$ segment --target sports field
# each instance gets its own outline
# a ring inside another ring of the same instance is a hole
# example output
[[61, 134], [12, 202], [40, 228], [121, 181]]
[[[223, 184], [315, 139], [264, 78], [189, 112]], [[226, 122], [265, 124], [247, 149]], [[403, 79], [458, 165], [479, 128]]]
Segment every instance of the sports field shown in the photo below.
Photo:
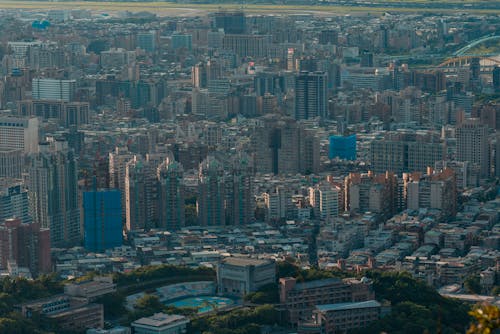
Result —
[[[320, 15], [330, 15], [361, 14], [365, 13], [378, 14], [386, 12], [427, 13], [467, 12], [481, 14], [500, 14], [500, 9], [484, 9], [470, 8], [466, 6], [480, 3], [473, 0], [436, 2], [431, 0], [415, 0], [407, 1], [408, 6], [401, 6], [401, 1], [391, 0], [383, 0], [383, 2], [371, 1], [370, 4], [378, 4], [378, 6], [365, 6], [359, 3], [355, 6], [334, 4], [328, 5], [305, 5], [243, 4], [186, 4], [170, 2], [145, 2], [73, 1], [28, 1], [0, 0], [0, 9], [18, 9], [37, 10], [60, 9], [87, 9], [112, 13], [118, 11], [129, 11], [133, 12], [146, 11], [154, 12], [161, 16], [174, 15], [191, 16], [220, 10], [243, 9], [247, 12], [252, 13], [284, 14], [289, 13], [312, 13]], [[439, 8], [418, 8], [413, 6], [432, 5], [437, 3], [441, 4]]]

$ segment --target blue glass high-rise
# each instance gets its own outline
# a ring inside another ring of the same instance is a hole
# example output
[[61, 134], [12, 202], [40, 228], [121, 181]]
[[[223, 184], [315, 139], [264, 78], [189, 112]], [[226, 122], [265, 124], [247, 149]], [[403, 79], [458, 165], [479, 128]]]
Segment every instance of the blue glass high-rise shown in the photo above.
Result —
[[352, 135], [348, 136], [330, 136], [329, 158], [331, 159], [336, 158], [354, 161], [356, 158], [356, 135]]
[[104, 190], [99, 190], [83, 192], [84, 228], [84, 245], [86, 250], [97, 252], [101, 252], [107, 249], [122, 245], [122, 231], [121, 208], [121, 199], [119, 190], [109, 189]]

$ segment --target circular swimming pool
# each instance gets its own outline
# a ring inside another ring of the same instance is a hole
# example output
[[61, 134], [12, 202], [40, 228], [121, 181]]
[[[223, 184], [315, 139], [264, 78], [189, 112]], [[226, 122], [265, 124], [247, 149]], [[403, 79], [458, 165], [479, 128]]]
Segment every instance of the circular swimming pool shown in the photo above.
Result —
[[199, 313], [203, 313], [211, 311], [215, 309], [221, 309], [230, 306], [235, 305], [235, 301], [229, 298], [213, 296], [199, 296], [197, 297], [190, 297], [177, 300], [172, 302], [168, 302], [167, 305], [176, 307], [181, 308], [197, 308]]

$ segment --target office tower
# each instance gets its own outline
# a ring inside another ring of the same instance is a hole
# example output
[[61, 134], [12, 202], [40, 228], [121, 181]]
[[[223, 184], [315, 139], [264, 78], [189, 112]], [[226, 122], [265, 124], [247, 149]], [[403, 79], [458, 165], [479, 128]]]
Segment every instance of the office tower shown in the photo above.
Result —
[[345, 206], [348, 211], [361, 213], [368, 212], [378, 213], [387, 216], [394, 214], [398, 209], [397, 203], [398, 185], [397, 177], [391, 173], [385, 173], [376, 175], [372, 172], [366, 173], [350, 173], [345, 179]]
[[437, 209], [441, 210], [444, 216], [448, 217], [456, 215], [457, 205], [457, 193], [455, 175], [454, 171], [450, 168], [445, 168], [442, 172], [434, 173], [430, 168], [427, 175], [423, 175], [420, 173], [416, 173], [404, 176], [406, 185], [407, 203], [408, 210], [418, 210], [422, 208]]
[[356, 158], [356, 134], [348, 136], [330, 136], [329, 153], [329, 158], [332, 159], [336, 158], [354, 161]]
[[51, 250], [49, 230], [40, 228], [40, 225], [36, 223], [24, 223], [19, 219], [8, 219], [0, 223], [0, 268], [7, 269], [10, 267], [24, 267], [29, 269], [32, 275], [36, 277], [39, 274], [51, 272]]
[[65, 247], [78, 245], [80, 241], [80, 215], [78, 201], [78, 172], [77, 161], [73, 151], [68, 149], [67, 142], [63, 141], [41, 142], [39, 152], [31, 157], [29, 172], [29, 190], [31, 211], [34, 222], [40, 224], [41, 228], [49, 228], [51, 244], [55, 247]]
[[6, 178], [0, 178], [0, 223], [9, 218], [16, 218], [25, 223], [31, 222], [31, 217], [29, 213], [29, 207], [28, 192], [22, 180]]
[[338, 32], [335, 30], [322, 30], [319, 35], [319, 44], [325, 45], [329, 44], [336, 45], [338, 44]]
[[156, 49], [156, 31], [149, 31], [147, 32], [139, 32], [137, 35], [137, 47], [146, 51], [147, 52], [154, 52]]
[[199, 224], [203, 226], [218, 226], [225, 225], [225, 192], [224, 167], [214, 156], [210, 155], [199, 165], [199, 175], [198, 190], [197, 207]]
[[121, 194], [122, 218], [125, 218], [125, 189], [126, 167], [127, 163], [133, 159], [136, 156], [125, 147], [116, 147], [114, 151], [109, 153], [109, 174], [110, 182], [109, 187], [112, 188], [119, 189]]
[[495, 66], [492, 72], [492, 78], [493, 88], [496, 93], [500, 92], [500, 67], [496, 66]]
[[327, 117], [327, 78], [325, 72], [301, 72], [296, 76], [295, 83], [295, 119], [299, 120], [302, 119], [309, 119], [319, 117], [323, 118]]
[[84, 246], [86, 250], [93, 252], [102, 252], [110, 248], [122, 246], [122, 223], [121, 197], [119, 189], [99, 189], [95, 188], [90, 191], [83, 192], [83, 213], [84, 235]]
[[39, 122], [37, 118], [33, 117], [12, 117], [9, 116], [5, 117], [0, 117], [0, 150], [21, 150], [25, 153], [35, 153], [38, 151], [39, 131]]
[[176, 33], [171, 36], [171, 48], [175, 50], [178, 49], [183, 48], [189, 50], [193, 49], [192, 48], [192, 35], [188, 34]]
[[246, 30], [246, 18], [244, 13], [240, 11], [234, 12], [218, 12], [214, 14], [214, 28], [219, 29], [223, 29], [224, 33], [229, 34], [244, 34]]
[[484, 178], [489, 176], [489, 155], [488, 128], [481, 123], [479, 119], [468, 119], [458, 126], [456, 131], [457, 141], [457, 161], [467, 161], [480, 166], [480, 175]]
[[24, 169], [24, 154], [22, 150], [16, 149], [0, 149], [0, 178], [6, 177], [7, 178], [22, 178], [22, 173]]
[[370, 147], [370, 158], [372, 170], [378, 173], [382, 173], [389, 171], [399, 174], [405, 172], [424, 172], [429, 166], [432, 167], [438, 160], [443, 160], [444, 154], [444, 145], [441, 143], [438, 135], [433, 133], [420, 134], [401, 132], [390, 132], [382, 139], [377, 139], [371, 142]]
[[255, 200], [253, 193], [253, 168], [249, 157], [243, 153], [236, 156], [233, 160], [230, 172], [225, 181], [226, 183], [226, 194], [227, 198], [226, 203], [226, 223], [230, 225], [244, 225], [254, 220]]
[[183, 182], [183, 169], [182, 165], [171, 158], [168, 158], [158, 166], [157, 173], [159, 190], [158, 191], [158, 211], [159, 217], [158, 226], [170, 230], [176, 230], [185, 226], [185, 210]]
[[156, 170], [158, 164], [151, 160], [135, 157], [126, 164], [125, 183], [125, 192], [126, 226], [127, 231], [142, 229], [148, 230], [157, 227], [158, 223], [158, 192]]
[[45, 78], [34, 78], [32, 82], [32, 98], [36, 100], [60, 100], [68, 102], [73, 101], [75, 96], [76, 88], [76, 80], [64, 80]]

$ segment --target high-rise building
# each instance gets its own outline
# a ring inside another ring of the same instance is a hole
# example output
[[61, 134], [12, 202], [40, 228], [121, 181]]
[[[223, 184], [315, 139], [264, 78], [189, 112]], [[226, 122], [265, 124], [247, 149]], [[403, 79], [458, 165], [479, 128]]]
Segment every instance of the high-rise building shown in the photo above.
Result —
[[127, 231], [142, 229], [150, 229], [158, 226], [158, 193], [156, 169], [159, 164], [152, 160], [135, 157], [126, 164], [125, 186], [126, 226]]
[[194, 88], [207, 88], [210, 81], [220, 79], [222, 76], [222, 67], [220, 63], [214, 60], [210, 60], [206, 62], [201, 62], [192, 67], [192, 84]]
[[80, 241], [80, 214], [78, 202], [78, 172], [77, 161], [73, 151], [69, 150], [65, 141], [41, 142], [39, 153], [31, 157], [29, 172], [29, 190], [31, 211], [33, 220], [43, 228], [49, 228], [51, 244], [55, 247], [76, 246]]
[[398, 182], [395, 174], [387, 173], [375, 175], [371, 172], [366, 173], [350, 173], [345, 179], [345, 190], [346, 210], [363, 213], [370, 212], [388, 215], [393, 214], [400, 209], [397, 204], [398, 188]]
[[445, 216], [455, 216], [457, 208], [457, 193], [455, 175], [453, 169], [446, 168], [442, 172], [436, 173], [429, 173], [423, 176], [419, 173], [404, 176], [406, 185], [407, 203], [408, 210], [418, 210], [422, 208], [437, 209], [441, 210]]
[[313, 209], [317, 218], [326, 219], [338, 216], [340, 210], [344, 209], [339, 207], [340, 189], [328, 183], [323, 183], [309, 188], [309, 202]]
[[230, 50], [240, 57], [264, 57], [268, 55], [268, 51], [270, 39], [270, 35], [250, 35], [230, 34], [226, 34], [223, 38], [223, 46], [222, 46], [224, 50]]
[[68, 102], [73, 101], [75, 96], [76, 88], [76, 80], [65, 80], [46, 78], [34, 78], [32, 81], [32, 98], [36, 100], [60, 100]]
[[368, 51], [365, 51], [361, 53], [360, 67], [373, 67], [374, 65], [374, 57], [373, 53]]
[[246, 30], [246, 18], [244, 13], [240, 11], [236, 11], [234, 12], [218, 12], [214, 14], [214, 27], [217, 29], [223, 29], [224, 33], [229, 34], [244, 34]]
[[263, 194], [265, 204], [267, 211], [266, 216], [266, 220], [274, 221], [284, 219], [287, 217], [287, 206], [290, 201], [291, 203], [291, 194], [284, 186], [279, 186]]
[[165, 228], [169, 230], [175, 230], [181, 228], [185, 225], [185, 213], [183, 181], [183, 169], [182, 165], [174, 160], [169, 158], [159, 165], [157, 170], [157, 174], [159, 182], [158, 199], [159, 203], [158, 208], [159, 219], [158, 223], [159, 227]]
[[420, 134], [412, 133], [395, 132], [389, 133], [382, 139], [377, 139], [371, 142], [370, 149], [370, 160], [373, 171], [380, 173], [390, 171], [398, 174], [406, 172], [424, 172], [429, 167], [433, 167], [436, 161], [443, 160], [444, 154], [444, 145], [441, 143], [438, 135], [433, 133]]
[[481, 177], [488, 177], [490, 173], [490, 167], [489, 160], [490, 154], [488, 138], [488, 127], [480, 123], [480, 119], [468, 119], [458, 126], [456, 131], [457, 143], [457, 161], [466, 161], [480, 166], [480, 173]]
[[35, 153], [38, 151], [39, 131], [39, 120], [35, 117], [12, 117], [8, 116], [6, 117], [0, 117], [0, 150], [21, 150], [25, 153]]
[[319, 44], [325, 45], [328, 44], [337, 45], [338, 43], [338, 32], [335, 30], [322, 30], [319, 35]]
[[117, 247], [122, 245], [122, 224], [121, 195], [118, 189], [95, 189], [83, 192], [83, 212], [84, 234], [84, 246], [86, 250], [94, 252], [102, 252], [110, 248]]
[[500, 92], [500, 67], [496, 66], [495, 66], [492, 72], [492, 78], [493, 88], [496, 93]]
[[307, 175], [311, 174], [318, 173], [320, 168], [320, 150], [319, 152], [320, 144], [319, 139], [316, 133], [316, 129], [312, 128], [307, 128], [304, 124], [300, 124], [299, 136], [298, 159], [299, 161], [298, 172]]
[[226, 187], [226, 194], [227, 198], [226, 203], [226, 223], [230, 225], [244, 225], [254, 220], [255, 200], [253, 193], [253, 168], [249, 157], [243, 154], [241, 154], [234, 159], [230, 172], [225, 181]]
[[480, 62], [480, 58], [476, 57], [472, 57], [470, 61], [470, 71], [471, 77], [470, 75], [471, 80], [479, 80], [480, 72], [480, 66], [481, 68]]
[[114, 151], [109, 154], [109, 172], [110, 182], [109, 187], [119, 189], [121, 194], [122, 218], [125, 218], [125, 189], [126, 167], [127, 163], [133, 159], [135, 155], [131, 152], [125, 147], [116, 147]]
[[300, 173], [306, 174], [315, 173], [319, 170], [319, 141], [314, 129], [308, 129], [305, 124], [300, 123], [291, 118], [285, 117], [275, 114], [269, 114], [260, 118], [254, 130], [252, 141], [255, 157], [255, 168], [256, 172], [264, 173], [285, 174], [289, 173], [293, 174]]
[[356, 160], [356, 134], [348, 136], [330, 136], [329, 157], [331, 159], [337, 158], [341, 159], [352, 160], [350, 161]]
[[295, 83], [295, 117], [297, 120], [304, 119], [309, 119], [319, 117], [323, 118], [327, 117], [327, 75], [323, 72], [301, 72], [296, 76]]
[[66, 127], [75, 126], [79, 126], [83, 124], [87, 124], [89, 121], [90, 107], [88, 102], [70, 102], [59, 100], [23, 100], [17, 102], [17, 114], [24, 116], [36, 116], [43, 120], [57, 119], [62, 126]]
[[0, 178], [0, 223], [9, 218], [16, 218], [25, 223], [31, 222], [31, 217], [29, 213], [29, 209], [28, 192], [22, 180], [6, 178]]
[[213, 156], [209, 155], [199, 166], [199, 177], [198, 190], [197, 207], [199, 224], [203, 226], [218, 226], [225, 225], [225, 194], [224, 169], [221, 163]]
[[0, 266], [3, 270], [14, 265], [20, 267], [24, 267], [28, 268], [33, 276], [37, 276], [38, 274], [51, 272], [51, 249], [49, 233], [49, 229], [41, 229], [39, 224], [35, 223], [22, 223], [20, 219], [8, 219], [0, 223]]
[[141, 32], [137, 34], [137, 47], [142, 49], [148, 52], [154, 52], [156, 49], [156, 31], [149, 31], [147, 32]]
[[175, 50], [178, 49], [185, 48], [183, 49], [191, 50], [192, 48], [192, 35], [190, 34], [176, 33], [171, 36], [171, 48]]
[[496, 177], [500, 177], [500, 133], [497, 132], [496, 140], [495, 153], [495, 173]]
[[22, 173], [24, 169], [24, 154], [22, 150], [18, 149], [0, 149], [0, 178], [22, 178]]

